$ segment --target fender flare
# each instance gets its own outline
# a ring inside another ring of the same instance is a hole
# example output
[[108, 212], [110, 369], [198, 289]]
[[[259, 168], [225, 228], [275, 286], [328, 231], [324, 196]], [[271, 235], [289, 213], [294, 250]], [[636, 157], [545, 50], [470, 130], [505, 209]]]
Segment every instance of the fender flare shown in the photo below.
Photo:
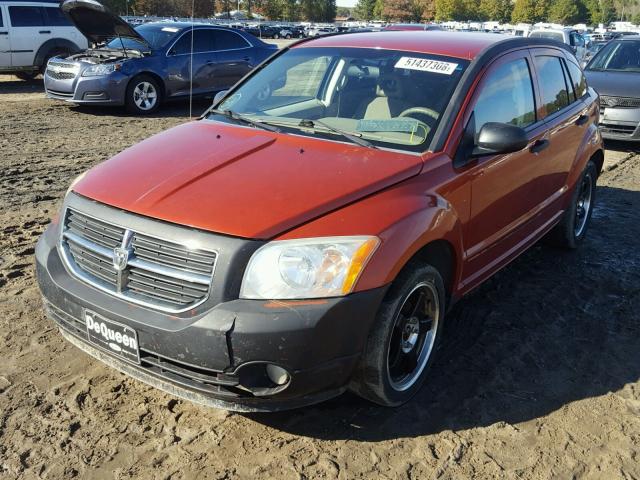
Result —
[[58, 50], [67, 50], [72, 54], [81, 51], [80, 47], [71, 41], [66, 39], [58, 38], [52, 38], [43, 43], [38, 50], [34, 58], [34, 66], [40, 68], [44, 67], [44, 62], [47, 56], [51, 51]]

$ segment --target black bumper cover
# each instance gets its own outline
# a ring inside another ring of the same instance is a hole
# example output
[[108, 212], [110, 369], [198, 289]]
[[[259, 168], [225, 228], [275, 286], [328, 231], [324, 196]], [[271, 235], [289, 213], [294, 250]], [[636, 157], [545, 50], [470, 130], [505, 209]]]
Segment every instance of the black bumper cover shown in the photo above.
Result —
[[[48, 315], [56, 322], [65, 337], [81, 349], [118, 370], [176, 396], [201, 404], [237, 411], [270, 411], [290, 409], [322, 401], [343, 393], [357, 363], [375, 315], [386, 291], [384, 287], [339, 298], [287, 302], [240, 300], [222, 302], [204, 311], [195, 311], [182, 316], [174, 316], [131, 304], [99, 291], [75, 278], [67, 271], [58, 254], [56, 228], [50, 226], [39, 240], [36, 250], [37, 279]], [[129, 326], [137, 331], [141, 358], [141, 365], [130, 363], [88, 343], [83, 317], [85, 307], [109, 319]], [[254, 394], [243, 388], [243, 373], [250, 370], [249, 365], [275, 364], [289, 371], [290, 380], [285, 388]]]

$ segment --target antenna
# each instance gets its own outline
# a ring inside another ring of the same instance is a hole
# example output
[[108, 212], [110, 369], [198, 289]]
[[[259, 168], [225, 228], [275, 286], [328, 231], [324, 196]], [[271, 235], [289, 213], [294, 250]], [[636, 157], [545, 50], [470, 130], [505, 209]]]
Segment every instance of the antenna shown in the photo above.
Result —
[[190, 78], [189, 101], [189, 120], [193, 119], [192, 118], [192, 103], [193, 81], [193, 57], [194, 35], [194, 20], [195, 0], [192, 0], [191, 30], [191, 38], [190, 61]]

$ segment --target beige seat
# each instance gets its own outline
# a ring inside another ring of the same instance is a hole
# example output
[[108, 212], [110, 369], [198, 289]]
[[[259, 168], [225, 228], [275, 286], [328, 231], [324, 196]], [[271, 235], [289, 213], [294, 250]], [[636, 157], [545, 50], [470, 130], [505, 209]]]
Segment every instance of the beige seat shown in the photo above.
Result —
[[356, 118], [373, 119], [388, 119], [397, 117], [405, 110], [412, 107], [411, 103], [407, 101], [404, 97], [405, 92], [401, 80], [395, 75], [383, 74], [379, 77], [376, 89], [376, 97], [365, 101], [359, 107]]

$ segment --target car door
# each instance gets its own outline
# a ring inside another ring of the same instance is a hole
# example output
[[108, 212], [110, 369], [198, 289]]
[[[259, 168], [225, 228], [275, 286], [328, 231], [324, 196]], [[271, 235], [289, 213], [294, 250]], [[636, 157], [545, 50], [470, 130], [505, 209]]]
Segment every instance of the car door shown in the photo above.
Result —
[[87, 39], [75, 27], [63, 13], [61, 9], [57, 6], [53, 7], [44, 7], [45, 17], [45, 26], [50, 29], [54, 38], [60, 38], [70, 40], [80, 49], [84, 49], [88, 47]]
[[557, 199], [565, 190], [568, 175], [584, 135], [584, 130], [589, 119], [586, 105], [575, 94], [573, 86], [568, 74], [566, 61], [563, 53], [558, 50], [537, 48], [532, 50], [533, 62], [541, 99], [542, 115], [549, 131], [548, 147], [544, 153], [545, 161], [542, 176], [538, 181], [538, 188], [536, 192], [536, 201], [549, 205], [550, 209], [549, 215], [553, 215], [553, 200]]
[[212, 29], [193, 29], [193, 40], [191, 30], [187, 30], [167, 51], [167, 88], [170, 96], [181, 96], [191, 94], [198, 95], [210, 91], [213, 81], [216, 56], [214, 48]]
[[45, 15], [44, 8], [39, 6], [21, 5], [9, 5], [8, 10], [11, 27], [11, 62], [13, 67], [28, 67], [33, 65], [36, 54], [41, 45], [51, 37], [51, 29], [45, 26]]
[[241, 78], [249, 72], [254, 66], [252, 51], [252, 45], [238, 33], [232, 31], [220, 29], [213, 30], [216, 55], [216, 65], [215, 65], [213, 82], [211, 86], [212, 91], [218, 91], [227, 89], [233, 85]]
[[4, 6], [0, 4], [0, 69], [6, 68], [11, 66], [11, 50], [9, 30], [6, 12]]
[[470, 283], [500, 265], [531, 233], [526, 227], [538, 208], [536, 193], [537, 181], [544, 171], [546, 158], [535, 154], [540, 145], [545, 145], [546, 127], [537, 108], [538, 100], [533, 80], [531, 58], [525, 49], [505, 55], [494, 62], [480, 81], [467, 111], [466, 132], [476, 138], [484, 124], [488, 122], [510, 123], [525, 129], [529, 142], [527, 148], [510, 154], [481, 156], [472, 160], [463, 167], [471, 179], [471, 200], [469, 220], [465, 226], [465, 254], [467, 258], [464, 275]]

